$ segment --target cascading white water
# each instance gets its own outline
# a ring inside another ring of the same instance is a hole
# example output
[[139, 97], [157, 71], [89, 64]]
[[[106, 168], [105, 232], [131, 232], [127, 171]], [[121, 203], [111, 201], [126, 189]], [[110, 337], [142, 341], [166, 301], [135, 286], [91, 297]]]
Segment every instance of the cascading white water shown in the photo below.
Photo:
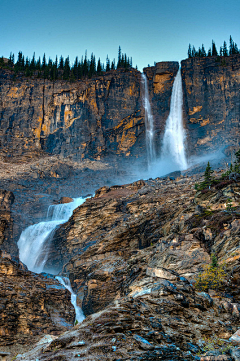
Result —
[[148, 87], [147, 79], [146, 75], [142, 72], [142, 82], [144, 86], [144, 97], [143, 101], [145, 112], [145, 122], [146, 142], [147, 153], [148, 169], [152, 163], [156, 160], [156, 153], [154, 143], [154, 121], [151, 109], [151, 104], [150, 106]]
[[169, 162], [173, 164], [174, 167], [183, 170], [187, 168], [187, 162], [185, 152], [185, 131], [183, 127], [182, 105], [183, 105], [182, 81], [181, 74], [181, 69], [180, 67], [174, 81], [171, 99], [170, 109], [170, 113], [167, 119], [166, 124], [165, 131], [163, 139], [163, 144], [161, 153], [161, 157], [163, 161], [169, 160]]
[[74, 307], [75, 311], [75, 321], [79, 321], [77, 322], [80, 323], [85, 319], [85, 317], [82, 310], [77, 304], [77, 297], [75, 293], [73, 292], [70, 281], [68, 278], [64, 277], [56, 276], [56, 278], [71, 294], [71, 302]]
[[47, 217], [47, 221], [43, 222], [30, 226], [23, 231], [18, 242], [19, 253], [19, 257], [22, 262], [27, 266], [29, 270], [38, 273], [42, 272], [46, 263], [48, 255], [48, 248], [49, 246], [48, 241], [51, 240], [51, 236], [54, 232], [57, 226], [64, 223], [68, 221], [72, 214], [74, 209], [81, 205], [86, 199], [81, 197], [79, 198], [73, 199], [73, 202], [63, 204], [55, 205], [51, 205], [48, 209]]

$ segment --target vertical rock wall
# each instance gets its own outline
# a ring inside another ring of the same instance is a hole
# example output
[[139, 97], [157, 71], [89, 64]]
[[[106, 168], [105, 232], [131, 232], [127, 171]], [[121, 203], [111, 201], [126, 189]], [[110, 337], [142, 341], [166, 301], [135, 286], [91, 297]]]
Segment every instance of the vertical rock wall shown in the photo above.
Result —
[[240, 115], [240, 54], [228, 57], [215, 57], [193, 58], [182, 61], [182, 73], [184, 97], [184, 111], [185, 125], [188, 135], [188, 154], [199, 154], [214, 150], [231, 146], [238, 146], [240, 142], [240, 131], [239, 127]]

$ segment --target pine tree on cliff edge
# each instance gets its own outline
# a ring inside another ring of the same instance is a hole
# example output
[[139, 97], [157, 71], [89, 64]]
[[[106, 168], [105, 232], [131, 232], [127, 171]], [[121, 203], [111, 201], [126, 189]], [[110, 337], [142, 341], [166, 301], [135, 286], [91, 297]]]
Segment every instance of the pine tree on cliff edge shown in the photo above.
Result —
[[213, 171], [210, 165], [209, 160], [204, 174], [204, 182], [206, 186], [210, 188], [211, 185], [213, 180], [212, 175]]

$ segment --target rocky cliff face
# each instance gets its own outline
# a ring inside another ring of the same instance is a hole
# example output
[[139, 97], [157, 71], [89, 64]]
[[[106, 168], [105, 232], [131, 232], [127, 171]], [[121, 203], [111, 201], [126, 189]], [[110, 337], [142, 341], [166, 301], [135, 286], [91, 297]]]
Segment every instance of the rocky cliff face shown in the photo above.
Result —
[[69, 155], [76, 160], [81, 160], [85, 158], [96, 159], [117, 154], [127, 157], [131, 155], [138, 156], [140, 150], [144, 145], [144, 121], [141, 106], [141, 78], [140, 73], [134, 69], [128, 72], [118, 70], [107, 73], [94, 79], [72, 83], [61, 81], [53, 82], [35, 79], [19, 79], [12, 81], [7, 75], [0, 78], [1, 96], [0, 128], [1, 142], [0, 148], [3, 156], [13, 156], [25, 154], [31, 156], [44, 152], [52, 154], [60, 154], [65, 157]]
[[16, 254], [17, 250], [17, 248], [14, 242], [13, 241], [13, 221], [11, 212], [11, 208], [14, 201], [14, 196], [12, 192], [8, 191], [0, 190], [0, 249], [4, 250], [8, 252], [11, 252], [11, 254]]
[[197, 154], [211, 150], [216, 150], [224, 146], [227, 147], [231, 145], [239, 146], [239, 131], [240, 109], [240, 55], [234, 55], [229, 57], [212, 57], [187, 59], [181, 62], [184, 98], [185, 126], [187, 130], [188, 153], [193, 154]]
[[[12, 75], [2, 70], [0, 74], [0, 134], [1, 138], [0, 149], [0, 154], [6, 158], [22, 155], [26, 158], [45, 153], [64, 157], [71, 156], [74, 160], [91, 159], [101, 159], [117, 155], [126, 158], [145, 158], [145, 135], [143, 101], [144, 91], [140, 72], [132, 68], [132, 71], [115, 70], [93, 79], [85, 80], [72, 83], [61, 81], [50, 82], [39, 79], [21, 79], [11, 80]], [[239, 103], [240, 55], [228, 57], [212, 57], [187, 59], [182, 62], [182, 74], [184, 97], [184, 109], [185, 127], [187, 131], [188, 149], [188, 154], [195, 154], [217, 148], [221, 145], [235, 145], [238, 141]], [[171, 95], [174, 78], [179, 67], [178, 62], [162, 62], [153, 67], [143, 69], [148, 79], [148, 88], [155, 126], [155, 143], [159, 155], [162, 136], [169, 112]]]

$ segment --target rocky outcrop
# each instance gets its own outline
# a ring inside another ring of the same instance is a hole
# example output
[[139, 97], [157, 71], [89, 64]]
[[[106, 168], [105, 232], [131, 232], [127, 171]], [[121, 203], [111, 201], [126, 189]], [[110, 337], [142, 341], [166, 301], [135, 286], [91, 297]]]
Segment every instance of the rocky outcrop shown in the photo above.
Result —
[[[204, 152], [215, 150], [219, 150], [219, 148], [233, 146], [238, 147], [239, 143], [240, 95], [239, 96], [240, 80], [240, 54], [227, 57], [213, 57], [195, 58], [187, 59], [181, 62], [183, 83], [184, 99], [185, 126], [187, 130], [188, 153], [193, 154], [200, 154]], [[231, 154], [231, 149], [227, 152]]]
[[38, 340], [41, 335], [47, 334], [58, 335], [62, 332], [69, 329], [73, 326], [75, 315], [74, 309], [70, 302], [70, 293], [51, 276], [38, 275], [28, 271], [24, 265], [16, 259], [13, 258], [7, 253], [0, 251], [0, 282], [1, 288], [0, 307], [1, 311], [0, 328], [0, 347], [8, 348], [11, 350], [12, 346], [16, 347], [17, 344], [25, 344], [29, 345]]
[[14, 196], [12, 192], [8, 191], [0, 190], [0, 249], [10, 252], [13, 254], [17, 253], [16, 245], [13, 241], [13, 221], [11, 212], [11, 208], [14, 201]]

